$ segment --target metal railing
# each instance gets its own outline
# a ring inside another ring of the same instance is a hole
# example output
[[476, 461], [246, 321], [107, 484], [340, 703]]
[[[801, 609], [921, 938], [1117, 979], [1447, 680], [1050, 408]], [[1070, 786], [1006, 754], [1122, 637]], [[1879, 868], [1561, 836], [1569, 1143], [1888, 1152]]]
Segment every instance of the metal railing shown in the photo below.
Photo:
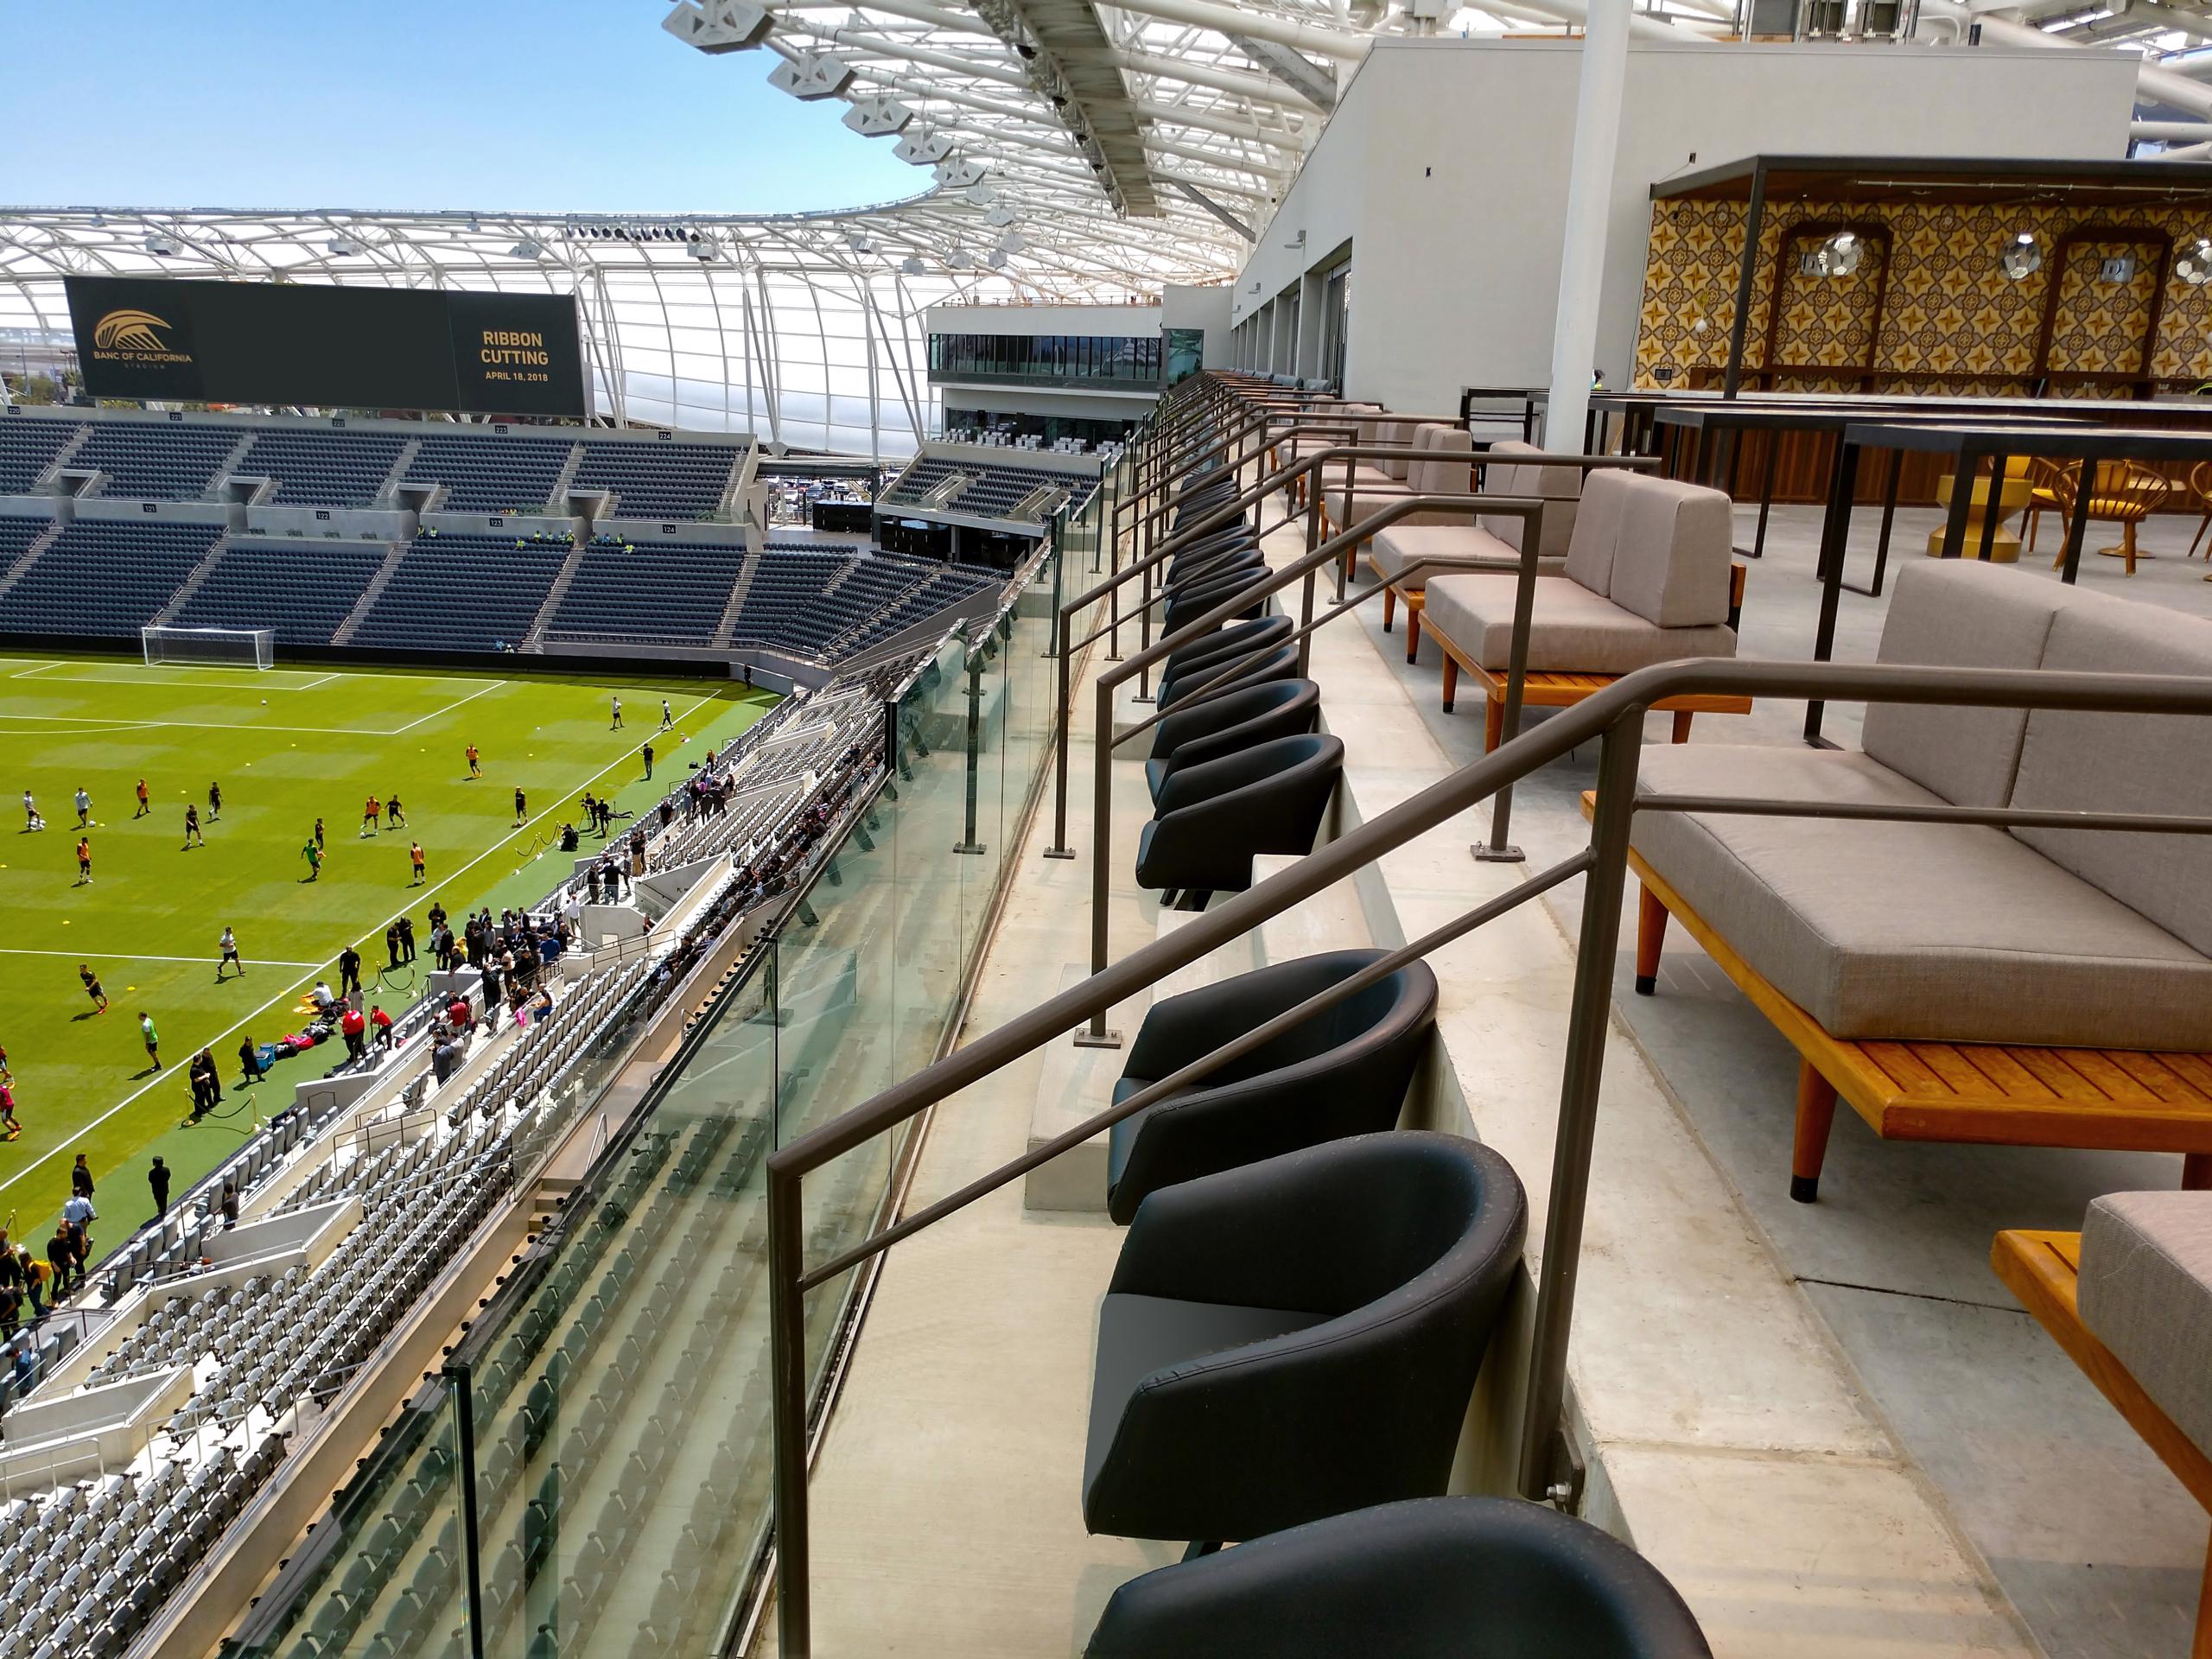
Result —
[[[767, 1180], [779, 1637], [783, 1659], [806, 1659], [811, 1650], [804, 1296], [817, 1288], [1395, 971], [1579, 875], [1585, 879], [1541, 1261], [1520, 1433], [1516, 1487], [1528, 1498], [1545, 1497], [1565, 1435], [1566, 1372], [1634, 813], [1683, 810], [1999, 825], [2056, 820], [2075, 830], [2212, 834], [2212, 817], [2099, 812], [2044, 814], [1996, 808], [1858, 805], [1637, 794], [1644, 716], [1670, 697], [1708, 695], [2212, 716], [2212, 680], [2179, 677], [1707, 659], [1660, 664], [1634, 671], [1242, 893], [770, 1154]], [[810, 1268], [803, 1260], [803, 1193], [808, 1176], [1072, 1030], [1593, 739], [1600, 742], [1594, 810], [1586, 847], [1147, 1087]]]

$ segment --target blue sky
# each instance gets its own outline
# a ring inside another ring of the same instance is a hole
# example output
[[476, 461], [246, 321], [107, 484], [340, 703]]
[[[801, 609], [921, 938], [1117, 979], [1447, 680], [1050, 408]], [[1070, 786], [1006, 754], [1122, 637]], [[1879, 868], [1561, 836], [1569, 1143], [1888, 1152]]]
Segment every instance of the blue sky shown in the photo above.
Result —
[[841, 126], [842, 101], [803, 105], [766, 86], [772, 54], [700, 54], [660, 29], [667, 0], [0, 0], [0, 204], [272, 208], [627, 210], [654, 213], [783, 211], [854, 206], [907, 196], [927, 185], [927, 173], [892, 159], [889, 141], [863, 139]]

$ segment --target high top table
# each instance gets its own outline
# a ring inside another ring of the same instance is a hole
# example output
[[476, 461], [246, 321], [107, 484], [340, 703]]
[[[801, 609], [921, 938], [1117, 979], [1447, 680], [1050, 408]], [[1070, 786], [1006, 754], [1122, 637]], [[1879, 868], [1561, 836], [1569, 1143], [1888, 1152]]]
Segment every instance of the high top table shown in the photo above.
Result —
[[[1842, 582], [1843, 564], [1861, 455], [1867, 449], [1909, 450], [1948, 456], [1954, 478], [1969, 484], [1985, 458], [1992, 461], [1992, 477], [2001, 477], [2007, 461], [2018, 454], [2075, 464], [2080, 468], [2061, 564], [2063, 582], [2075, 582], [2087, 524], [2094, 468], [2104, 461], [2198, 462], [2212, 460], [2212, 432], [2116, 427], [2076, 423], [2024, 427], [2016, 423], [1945, 423], [1892, 421], [1853, 421], [1843, 427], [1831, 476], [1823, 524], [1818, 574], [1823, 586], [1814, 652], [1815, 660], [1830, 660]], [[1973, 489], [1955, 486], [1940, 557], [1962, 556]], [[1824, 703], [1808, 702], [1805, 738], [1821, 747], [1835, 747], [1820, 735]], [[1986, 558], [1995, 536], [1996, 514], [1983, 518], [1980, 554]]]

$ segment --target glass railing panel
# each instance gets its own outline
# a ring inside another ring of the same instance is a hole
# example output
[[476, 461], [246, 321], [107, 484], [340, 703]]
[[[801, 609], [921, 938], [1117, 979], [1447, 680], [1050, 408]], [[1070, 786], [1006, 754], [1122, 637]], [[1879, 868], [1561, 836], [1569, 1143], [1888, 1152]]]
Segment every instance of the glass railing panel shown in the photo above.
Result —
[[467, 1620], [454, 1388], [441, 1378], [412, 1398], [355, 1482], [264, 1599], [268, 1612], [250, 1616], [232, 1652], [240, 1659], [269, 1659], [305, 1652], [333, 1659], [391, 1654], [461, 1655], [467, 1653]]

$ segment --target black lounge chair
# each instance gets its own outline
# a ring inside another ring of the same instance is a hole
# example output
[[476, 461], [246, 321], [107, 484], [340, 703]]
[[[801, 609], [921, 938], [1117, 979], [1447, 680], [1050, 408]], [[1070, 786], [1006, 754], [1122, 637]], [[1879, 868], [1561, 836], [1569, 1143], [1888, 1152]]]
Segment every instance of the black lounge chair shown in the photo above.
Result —
[[1190, 589], [1173, 591], [1162, 611], [1161, 630], [1170, 634], [1196, 621], [1216, 607], [1249, 594], [1249, 602], [1238, 606], [1229, 620], [1255, 620], [1262, 617], [1268, 595], [1255, 589], [1266, 573], [1263, 569], [1247, 569], [1193, 585]]
[[1148, 790], [1154, 798], [1172, 766], [1213, 760], [1278, 737], [1307, 733], [1315, 729], [1319, 712], [1319, 689], [1313, 680], [1300, 678], [1245, 687], [1217, 697], [1203, 697], [1185, 710], [1165, 716], [1154, 729], [1153, 748], [1145, 766]]
[[1344, 745], [1332, 735], [1305, 734], [1274, 739], [1223, 758], [1173, 770], [1154, 802], [1155, 816], [1141, 832], [1135, 861], [1137, 883], [1145, 888], [1189, 893], [1192, 907], [1200, 909], [1212, 891], [1241, 891], [1251, 886], [1252, 859], [1260, 854], [1309, 854], [1343, 770]]
[[[1155, 1189], [1332, 1141], [1394, 1128], [1435, 1018], [1438, 983], [1426, 963], [1415, 961], [1109, 1130], [1108, 1195], [1111, 1218], [1125, 1224]], [[1112, 1096], [1117, 1103], [1366, 967], [1385, 953], [1357, 948], [1272, 964], [1154, 1004], [1144, 1018]]]
[[1232, 658], [1256, 654], [1281, 645], [1294, 629], [1289, 618], [1280, 614], [1228, 624], [1175, 650], [1160, 664], [1160, 683], [1163, 691], [1179, 683], [1184, 692], [1196, 688], [1211, 677], [1214, 664], [1226, 664]]
[[1256, 548], [1245, 548], [1192, 562], [1179, 560], [1171, 564], [1165, 585], [1170, 594], [1179, 594], [1240, 574], [1250, 573], [1247, 580], [1255, 580], [1268, 569], [1264, 556]]
[[1396, 1131], [1330, 1143], [1154, 1191], [1130, 1224], [1101, 1313], [1085, 1463], [1084, 1517], [1090, 1532], [1208, 1543], [1248, 1539], [1370, 1505], [1443, 1494], [1487, 1339], [1520, 1262], [1526, 1225], [1526, 1197], [1510, 1166], [1488, 1147], [1439, 1133]]
[[1160, 710], [1167, 710], [1243, 687], [1300, 677], [1303, 673], [1296, 645], [1283, 645], [1243, 652], [1233, 652], [1205, 664], [1183, 677], [1164, 680], [1155, 702]]
[[1388, 1654], [1390, 1659], [1711, 1659], [1712, 1651], [1689, 1609], [1670, 1583], [1633, 1548], [1593, 1525], [1541, 1505], [1509, 1498], [1453, 1497], [1385, 1504], [1294, 1528], [1225, 1552], [1147, 1573], [1117, 1589], [1086, 1648], [1086, 1659], [1344, 1659], [1346, 1655]]

